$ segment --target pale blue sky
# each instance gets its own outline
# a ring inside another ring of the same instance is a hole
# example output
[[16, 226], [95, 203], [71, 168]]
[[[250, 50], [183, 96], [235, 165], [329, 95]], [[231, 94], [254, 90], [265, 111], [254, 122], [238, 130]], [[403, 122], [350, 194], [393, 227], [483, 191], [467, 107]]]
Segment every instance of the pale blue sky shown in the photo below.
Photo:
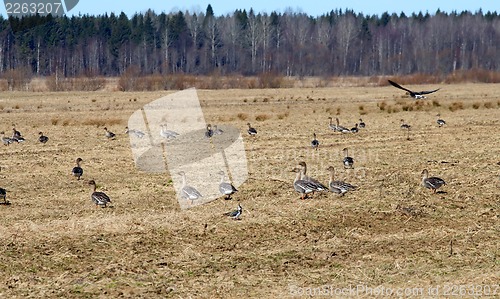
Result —
[[[229, 0], [196, 1], [192, 0], [156, 0], [124, 1], [119, 2], [96, 0], [80, 0], [78, 4], [71, 12], [78, 15], [78, 13], [96, 15], [113, 12], [117, 14], [123, 11], [130, 16], [137, 12], [143, 12], [149, 8], [158, 13], [162, 12], [183, 11], [188, 10], [193, 12], [205, 11], [207, 5], [211, 4], [216, 15], [231, 13], [236, 9], [247, 9], [247, 12], [251, 7], [257, 12], [265, 12], [269, 13], [273, 11], [284, 12], [287, 8], [291, 8], [295, 11], [301, 11], [313, 16], [317, 16], [335, 9], [343, 9], [348, 8], [361, 13], [370, 15], [375, 14], [379, 15], [386, 11], [390, 13], [403, 13], [410, 15], [414, 12], [428, 12], [432, 14], [438, 9], [445, 12], [455, 11], [460, 12], [464, 10], [475, 12], [481, 8], [485, 14], [488, 11], [500, 11], [500, 1], [496, 0], [449, 0], [445, 1], [431, 0], [408, 1], [378, 0], [329, 1], [325, 0], [318, 1], [288, 0], [258, 0], [248, 1], [252, 4], [245, 4], [241, 1]], [[5, 7], [2, 5], [1, 14], [6, 15]]]

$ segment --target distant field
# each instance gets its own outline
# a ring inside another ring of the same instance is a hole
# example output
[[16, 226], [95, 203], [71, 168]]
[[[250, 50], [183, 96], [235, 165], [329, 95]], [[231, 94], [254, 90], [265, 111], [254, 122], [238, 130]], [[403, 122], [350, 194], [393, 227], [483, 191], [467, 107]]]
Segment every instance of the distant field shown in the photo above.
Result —
[[[0, 187], [7, 189], [10, 205], [0, 205], [0, 294], [2, 298], [26, 297], [93, 298], [99, 297], [248, 298], [277, 298], [359, 286], [392, 289], [440, 287], [440, 295], [444, 296], [445, 285], [490, 287], [499, 297], [498, 278], [500, 271], [500, 118], [500, 84], [447, 85], [424, 101], [415, 102], [393, 87], [365, 87], [198, 91], [207, 122], [237, 126], [244, 132], [250, 175], [232, 201], [219, 200], [187, 210], [180, 209], [168, 174], [149, 174], [136, 170], [124, 128], [131, 113], [153, 100], [172, 92], [123, 93], [119, 92], [37, 93], [3, 92], [0, 98], [0, 129], [10, 136], [13, 125], [26, 136], [26, 143], [0, 147]], [[308, 173], [327, 184], [330, 164], [337, 169], [337, 177], [359, 186], [359, 190], [340, 197], [328, 192], [302, 202], [292, 187], [294, 174], [289, 171], [300, 161], [308, 162]], [[94, 208], [85, 181], [95, 179], [99, 190], [107, 193], [113, 201], [114, 208]], [[368, 126], [357, 134], [336, 134], [328, 128], [328, 116], [338, 117], [343, 125], [352, 127], [361, 116]], [[440, 194], [433, 194], [419, 185], [423, 168], [447, 181]], [[78, 181], [69, 174], [77, 157], [83, 158], [84, 180]], [[239, 202], [245, 208], [240, 222], [227, 219], [222, 214], [235, 208]], [[341, 163], [344, 146], [355, 159], [354, 170], [344, 170]], [[321, 144], [318, 152], [309, 148], [314, 131]], [[255, 139], [246, 135], [247, 121], [259, 131]], [[116, 140], [105, 140], [103, 126], [118, 134]], [[36, 141], [39, 130], [51, 138], [45, 146]], [[401, 118], [413, 126], [409, 136], [400, 127]], [[440, 129], [436, 122], [438, 112], [448, 123]], [[432, 83], [428, 86], [406, 86], [416, 90], [441, 87]]]

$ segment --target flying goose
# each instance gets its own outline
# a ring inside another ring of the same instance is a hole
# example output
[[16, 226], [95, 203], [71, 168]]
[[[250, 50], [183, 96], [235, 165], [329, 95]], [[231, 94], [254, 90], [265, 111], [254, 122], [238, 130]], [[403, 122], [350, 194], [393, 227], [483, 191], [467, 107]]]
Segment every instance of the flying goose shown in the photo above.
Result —
[[191, 201], [191, 204], [193, 204], [195, 200], [200, 198], [203, 197], [201, 193], [193, 187], [186, 184], [186, 175], [184, 171], [182, 171], [177, 174], [182, 176], [182, 184], [180, 192], [182, 198]]
[[436, 121], [439, 127], [441, 127], [446, 124], [445, 120], [444, 120], [440, 118], [440, 114], [435, 115], [438, 117], [437, 121]]
[[342, 196], [347, 192], [352, 190], [356, 190], [357, 186], [352, 185], [343, 181], [335, 180], [334, 179], [334, 168], [335, 167], [331, 166], [326, 169], [330, 172], [329, 187], [330, 191], [341, 195]]
[[353, 168], [354, 161], [353, 158], [348, 155], [348, 149], [346, 148], [343, 149], [344, 155], [343, 164], [345, 169], [346, 168]]
[[80, 180], [80, 178], [83, 174], [83, 170], [80, 166], [80, 164], [83, 160], [81, 158], [77, 158], [76, 161], [76, 165], [72, 170], [72, 175], [76, 177], [77, 177], [78, 180]]
[[90, 192], [91, 200], [96, 204], [96, 208], [98, 206], [104, 207], [103, 208], [107, 206], [107, 204], [111, 202], [110, 198], [104, 193], [95, 191], [96, 189], [96, 184], [94, 180], [91, 180], [87, 183], [90, 187]]
[[161, 136], [167, 139], [174, 138], [179, 135], [178, 133], [167, 129], [167, 125], [165, 124], [160, 125], [161, 129], [160, 130], [160, 136]]
[[130, 134], [128, 135], [132, 134], [139, 138], [143, 138], [145, 135], [145, 133], [140, 130], [133, 129], [129, 129], [128, 125], [126, 128], [125, 126], [125, 134]]
[[301, 179], [302, 175], [302, 171], [300, 168], [296, 167], [291, 170], [291, 172], [295, 172], [296, 176], [293, 182], [293, 186], [295, 190], [296, 191], [301, 194], [301, 199], [304, 200], [307, 195], [308, 194], [313, 192], [316, 191], [317, 187], [312, 183], [308, 181]]
[[221, 171], [218, 173], [221, 177], [221, 181], [219, 185], [219, 190], [221, 194], [226, 195], [226, 200], [230, 200], [231, 199], [231, 195], [238, 191], [231, 183], [228, 183], [224, 181], [225, 177], [225, 175], [224, 171]]
[[240, 204], [238, 204], [238, 206], [236, 210], [230, 212], [224, 213], [224, 215], [229, 217], [233, 219], [234, 220], [240, 220], [240, 216], [241, 216], [243, 210]]
[[48, 142], [49, 138], [48, 137], [43, 135], [43, 132], [39, 132], [39, 142], [46, 144], [44, 143]]
[[248, 127], [248, 130], [247, 131], [249, 135], [254, 136], [257, 134], [257, 130], [255, 128], [251, 127], [250, 123], [247, 123]]
[[311, 145], [313, 149], [317, 150], [319, 146], [319, 142], [316, 137], [316, 133], [313, 133], [313, 140], [311, 141]]
[[312, 192], [317, 191], [326, 191], [329, 189], [317, 180], [309, 176], [307, 176], [307, 166], [305, 162], [301, 162], [297, 165], [300, 167], [301, 171], [301, 179], [311, 183], [315, 188], [316, 189]]
[[109, 131], [107, 127], [104, 127], [105, 132], [105, 136], [109, 139], [114, 139], [116, 135], [113, 132]]
[[436, 190], [444, 185], [446, 185], [446, 182], [442, 179], [438, 177], [428, 177], [428, 170], [424, 169], [421, 174], [422, 174], [422, 184], [424, 187], [429, 189], [433, 191], [433, 193], [436, 193]]
[[390, 80], [388, 80], [389, 83], [395, 87], [403, 90], [407, 91], [407, 95], [408, 93], [412, 98], [419, 99], [424, 99], [426, 98], [425, 94], [429, 94], [438, 91], [440, 88], [433, 90], [429, 91], [425, 91], [415, 92], [403, 87], [397, 83]]

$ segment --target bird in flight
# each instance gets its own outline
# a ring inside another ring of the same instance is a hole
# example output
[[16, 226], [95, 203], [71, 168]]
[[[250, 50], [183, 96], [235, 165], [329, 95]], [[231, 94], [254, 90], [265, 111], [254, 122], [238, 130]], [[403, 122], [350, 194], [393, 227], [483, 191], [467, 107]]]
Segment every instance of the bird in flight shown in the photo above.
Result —
[[397, 83], [390, 80], [388, 80], [389, 83], [395, 87], [406, 91], [412, 98], [419, 99], [424, 99], [426, 98], [425, 94], [429, 94], [438, 91], [440, 88], [433, 90], [429, 91], [425, 91], [415, 92], [403, 87]]

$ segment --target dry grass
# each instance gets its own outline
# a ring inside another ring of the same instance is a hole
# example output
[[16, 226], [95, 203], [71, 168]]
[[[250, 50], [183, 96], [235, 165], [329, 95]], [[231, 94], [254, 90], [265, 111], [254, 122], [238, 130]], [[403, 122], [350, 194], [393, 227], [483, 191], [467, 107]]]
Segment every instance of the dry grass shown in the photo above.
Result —
[[[129, 137], [122, 132], [127, 119], [135, 110], [167, 93], [163, 92], [124, 93], [118, 92], [39, 93], [9, 92], [3, 94], [3, 105], [9, 107], [19, 101], [25, 109], [2, 114], [0, 130], [9, 131], [13, 123], [27, 138], [26, 143], [0, 147], [0, 187], [7, 189], [10, 205], [0, 205], [0, 249], [0, 294], [6, 298], [238, 298], [289, 298], [291, 286], [317, 288], [326, 285], [338, 288], [354, 285], [395, 288], [453, 285], [498, 285], [500, 231], [499, 212], [500, 136], [491, 132], [499, 127], [498, 108], [474, 110], [471, 103], [497, 102], [496, 94], [499, 86], [495, 83], [446, 86], [436, 94], [442, 107], [424, 104], [422, 109], [391, 114], [377, 108], [377, 102], [403, 110], [396, 102], [401, 94], [392, 87], [314, 88], [314, 96], [328, 101], [304, 101], [312, 89], [199, 91], [206, 119], [224, 119], [223, 125], [232, 125], [245, 132], [248, 115], [270, 115], [270, 119], [255, 126], [260, 131], [254, 139], [244, 134], [250, 175], [232, 201], [220, 200], [181, 212], [168, 174], [148, 174], [136, 169], [130, 153]], [[316, 194], [314, 199], [302, 201], [292, 187], [293, 174], [288, 171], [302, 160], [308, 163], [310, 175], [326, 183], [328, 179], [326, 168], [333, 164], [338, 178], [360, 186], [359, 190], [342, 197], [331, 194]], [[114, 208], [95, 208], [90, 200], [87, 186], [69, 175], [77, 156], [83, 158], [84, 180], [95, 179], [99, 189], [111, 197]], [[342, 110], [341, 125], [353, 124], [358, 118], [360, 104], [365, 106], [367, 127], [356, 134], [337, 134], [328, 129], [328, 118], [338, 109]], [[446, 180], [445, 193], [432, 194], [420, 186], [420, 172], [425, 168]], [[240, 222], [222, 217], [223, 212], [234, 209], [239, 202], [245, 208]], [[342, 150], [345, 146], [355, 161], [355, 169], [342, 169]], [[398, 125], [401, 118], [412, 125], [410, 141]], [[243, 103], [242, 99], [274, 97], [283, 101]], [[106, 140], [100, 124], [118, 134], [116, 140]], [[309, 145], [314, 131], [321, 143], [318, 151], [311, 150]], [[39, 130], [51, 138], [45, 145], [35, 142]], [[100, 104], [115, 102], [124, 107], [102, 111]], [[435, 122], [437, 113], [441, 113], [448, 125], [439, 129]], [[464, 109], [446, 113], [459, 99]], [[43, 107], [37, 110], [26, 109], [42, 103]], [[286, 110], [286, 121], [277, 120]]]

